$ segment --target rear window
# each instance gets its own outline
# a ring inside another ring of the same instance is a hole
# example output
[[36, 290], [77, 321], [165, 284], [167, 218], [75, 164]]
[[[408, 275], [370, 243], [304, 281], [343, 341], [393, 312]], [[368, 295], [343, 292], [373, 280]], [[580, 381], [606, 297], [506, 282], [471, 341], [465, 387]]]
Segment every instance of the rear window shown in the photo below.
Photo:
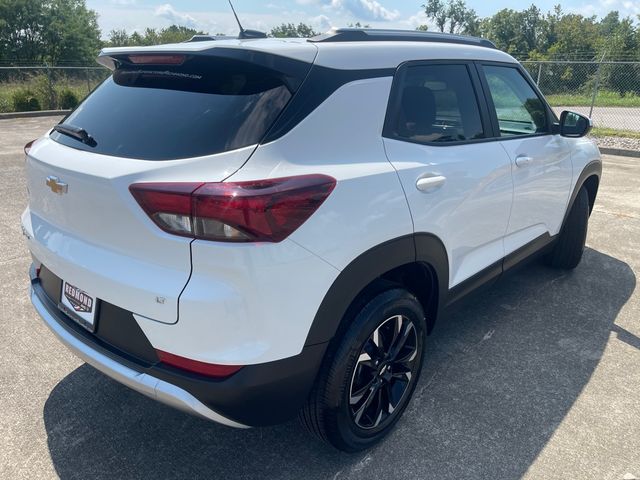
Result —
[[52, 139], [67, 146], [107, 155], [152, 160], [166, 160], [210, 155], [240, 148], [258, 143], [290, 100], [308, 68], [307, 64], [300, 68], [299, 62], [286, 72], [271, 67], [284, 64], [286, 60], [260, 57], [261, 63], [202, 55], [187, 57], [182, 65], [134, 65], [123, 59], [111, 77], [102, 84], [72, 113], [61, 123], [85, 130], [95, 140], [88, 145], [71, 136], [55, 132], [50, 135]]
[[478, 104], [471, 78], [466, 65], [460, 64], [444, 65], [443, 64], [410, 66], [398, 87], [400, 95], [397, 111], [390, 118], [387, 131], [392, 138], [419, 143], [442, 143], [466, 141], [480, 139], [485, 137]]

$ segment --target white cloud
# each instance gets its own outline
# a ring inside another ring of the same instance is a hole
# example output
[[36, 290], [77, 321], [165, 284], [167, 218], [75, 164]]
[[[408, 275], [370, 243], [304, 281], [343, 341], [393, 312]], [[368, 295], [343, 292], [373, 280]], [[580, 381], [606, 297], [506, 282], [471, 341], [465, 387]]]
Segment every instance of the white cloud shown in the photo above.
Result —
[[636, 2], [628, 1], [624, 1], [622, 4], [624, 8], [628, 11], [633, 14], [640, 14], [640, 3]]
[[359, 18], [367, 20], [373, 20], [392, 21], [397, 19], [401, 14], [396, 10], [390, 10], [381, 5], [377, 0], [332, 0], [332, 3], [338, 4]]
[[320, 5], [327, 11], [332, 10], [346, 12], [352, 15], [357, 19], [371, 21], [394, 21], [400, 17], [400, 13], [396, 10], [391, 10], [385, 7], [376, 0], [295, 0], [299, 5]]
[[602, 18], [612, 11], [617, 10], [622, 18], [629, 16], [633, 17], [634, 16], [640, 14], [640, 2], [631, 0], [600, 0], [594, 3], [585, 4], [578, 7], [570, 7], [566, 11], [582, 14], [586, 16], [595, 15]]
[[320, 32], [325, 32], [331, 29], [333, 25], [329, 17], [325, 15], [320, 15], [310, 19], [311, 23], [315, 28], [317, 26]]
[[424, 10], [420, 10], [415, 14], [411, 16], [406, 20], [406, 24], [412, 28], [416, 28], [421, 25], [428, 24], [431, 30], [431, 23], [426, 14]]
[[[393, 7], [399, 4], [388, 0], [294, 0], [299, 4], [307, 2], [308, 6], [302, 7], [296, 6], [294, 1], [268, 0], [274, 8], [258, 13], [247, 11], [239, 12], [242, 23], [245, 28], [267, 31], [284, 22], [311, 24], [317, 32], [325, 32], [334, 26], [345, 26], [357, 22], [370, 25], [375, 28], [406, 28], [413, 29], [420, 24], [429, 23], [424, 21], [424, 15], [417, 11], [418, 5], [425, 1], [417, 2], [414, 16], [407, 13], [401, 16]], [[160, 0], [154, 4], [150, 4], [145, 0], [87, 0], [89, 6], [99, 12], [99, 22], [103, 37], [107, 38], [111, 29], [124, 29], [130, 33], [134, 31], [142, 32], [147, 27], [159, 29], [167, 27], [173, 23], [190, 27], [208, 33], [223, 33], [234, 36], [239, 32], [234, 18], [226, 4], [219, 3], [220, 10], [213, 8], [187, 9], [184, 3], [173, 0]], [[134, 4], [126, 5], [120, 3], [134, 1]], [[614, 0], [619, 2], [635, 0]], [[278, 6], [286, 7], [279, 11]], [[600, 0], [591, 0], [594, 4]]]
[[199, 28], [198, 22], [190, 15], [186, 13], [182, 13], [175, 10], [171, 4], [165, 4], [158, 6], [155, 10], [154, 15], [161, 18], [168, 20], [170, 23], [195, 29]]

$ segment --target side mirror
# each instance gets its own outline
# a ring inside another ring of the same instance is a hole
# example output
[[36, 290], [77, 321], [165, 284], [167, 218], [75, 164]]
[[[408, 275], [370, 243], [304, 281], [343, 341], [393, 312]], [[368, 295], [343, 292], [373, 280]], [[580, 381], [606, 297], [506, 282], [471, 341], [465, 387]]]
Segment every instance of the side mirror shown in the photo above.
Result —
[[560, 135], [566, 137], [576, 138], [585, 136], [592, 128], [592, 123], [591, 119], [583, 115], [569, 111], [562, 111], [560, 118]]

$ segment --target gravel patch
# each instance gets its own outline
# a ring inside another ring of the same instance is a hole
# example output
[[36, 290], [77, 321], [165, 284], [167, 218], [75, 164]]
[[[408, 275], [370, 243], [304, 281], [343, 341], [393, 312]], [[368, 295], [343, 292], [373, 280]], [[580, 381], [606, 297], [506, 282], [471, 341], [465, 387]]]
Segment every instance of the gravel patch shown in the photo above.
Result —
[[634, 138], [607, 136], [599, 137], [592, 137], [596, 142], [599, 147], [613, 148], [618, 149], [640, 151], [640, 139]]

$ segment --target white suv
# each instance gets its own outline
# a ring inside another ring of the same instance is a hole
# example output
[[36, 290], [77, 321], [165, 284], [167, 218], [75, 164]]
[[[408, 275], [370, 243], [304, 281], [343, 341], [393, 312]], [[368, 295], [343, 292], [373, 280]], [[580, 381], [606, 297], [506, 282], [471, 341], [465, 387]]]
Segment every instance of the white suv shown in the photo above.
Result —
[[104, 49], [97, 60], [114, 73], [51, 132], [26, 147], [30, 201], [21, 221], [33, 257], [31, 302], [59, 339], [85, 361], [120, 382], [159, 401], [232, 427], [261, 426], [284, 421], [298, 414], [309, 429], [341, 450], [354, 451], [370, 446], [388, 433], [406, 408], [421, 373], [426, 337], [451, 303], [537, 253], [556, 267], [573, 268], [579, 263], [602, 169], [598, 148], [584, 136], [590, 128], [590, 119], [566, 111], [558, 120], [522, 66], [487, 40], [429, 33], [343, 29], [310, 39], [242, 39], [197, 41], [153, 47]]

